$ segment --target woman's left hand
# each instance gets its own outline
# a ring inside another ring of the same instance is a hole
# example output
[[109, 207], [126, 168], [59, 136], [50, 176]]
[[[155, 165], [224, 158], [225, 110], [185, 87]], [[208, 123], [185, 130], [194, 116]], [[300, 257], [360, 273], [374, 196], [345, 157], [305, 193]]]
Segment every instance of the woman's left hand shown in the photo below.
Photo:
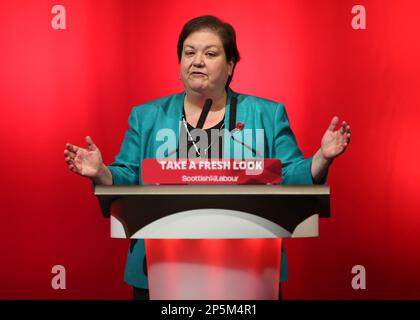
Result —
[[323, 157], [328, 160], [332, 160], [342, 154], [346, 149], [350, 141], [351, 132], [350, 127], [345, 121], [342, 122], [342, 126], [339, 130], [334, 131], [339, 121], [339, 119], [336, 115], [332, 120], [329, 126], [322, 139], [321, 144], [321, 152]]

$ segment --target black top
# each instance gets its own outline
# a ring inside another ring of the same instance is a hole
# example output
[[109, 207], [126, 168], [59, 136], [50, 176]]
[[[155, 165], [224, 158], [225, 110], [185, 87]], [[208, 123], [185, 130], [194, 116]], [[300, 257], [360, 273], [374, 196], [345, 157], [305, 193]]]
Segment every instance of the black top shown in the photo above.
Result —
[[[178, 158], [223, 158], [223, 137], [222, 130], [224, 127], [224, 117], [219, 123], [212, 127], [207, 129], [197, 129], [192, 126], [186, 121], [185, 110], [183, 110], [183, 116], [180, 133]], [[205, 136], [208, 138], [200, 140], [200, 136]], [[195, 151], [197, 146], [199, 154]]]

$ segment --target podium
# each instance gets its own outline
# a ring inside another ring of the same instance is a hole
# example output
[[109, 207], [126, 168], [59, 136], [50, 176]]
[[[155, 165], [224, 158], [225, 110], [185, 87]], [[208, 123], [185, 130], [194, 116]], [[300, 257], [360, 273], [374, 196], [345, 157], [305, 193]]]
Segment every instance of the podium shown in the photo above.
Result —
[[127, 186], [95, 186], [95, 194], [99, 200], [103, 217], [110, 218], [111, 238], [145, 239], [150, 299], [228, 299], [238, 300], [259, 299], [277, 299], [280, 273], [281, 245], [282, 238], [318, 237], [319, 219], [330, 217], [330, 191], [328, 185], [189, 185]]

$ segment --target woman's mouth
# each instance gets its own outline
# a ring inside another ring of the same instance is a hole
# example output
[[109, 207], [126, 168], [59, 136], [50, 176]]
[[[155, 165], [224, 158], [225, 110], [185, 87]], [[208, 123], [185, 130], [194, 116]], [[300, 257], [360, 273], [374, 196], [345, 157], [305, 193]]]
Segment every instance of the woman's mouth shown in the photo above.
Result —
[[192, 72], [191, 75], [195, 77], [202, 77], [207, 75], [201, 72]]

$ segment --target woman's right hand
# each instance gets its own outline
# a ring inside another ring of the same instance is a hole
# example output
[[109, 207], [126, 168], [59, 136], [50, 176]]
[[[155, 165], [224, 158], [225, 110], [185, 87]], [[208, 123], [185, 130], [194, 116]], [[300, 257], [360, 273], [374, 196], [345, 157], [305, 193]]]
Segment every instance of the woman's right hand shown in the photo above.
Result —
[[94, 143], [90, 136], [86, 136], [87, 149], [83, 148], [67, 143], [64, 151], [65, 161], [68, 165], [69, 170], [73, 172], [82, 176], [87, 177], [94, 179], [98, 178], [98, 177], [104, 169], [105, 165], [104, 165], [101, 153], [97, 146]]

